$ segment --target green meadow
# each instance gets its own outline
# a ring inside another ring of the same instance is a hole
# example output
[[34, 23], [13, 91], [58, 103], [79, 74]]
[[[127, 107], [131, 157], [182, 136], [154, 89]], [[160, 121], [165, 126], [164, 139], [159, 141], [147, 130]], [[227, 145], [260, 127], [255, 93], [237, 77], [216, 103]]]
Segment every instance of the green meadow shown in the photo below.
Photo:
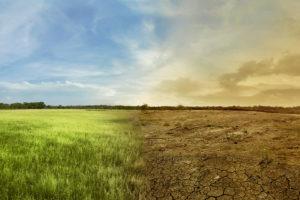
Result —
[[140, 155], [141, 140], [138, 127], [134, 121], [134, 115], [136, 111], [90, 110], [9, 110], [0, 112], [0, 199], [20, 199], [24, 200], [35, 199], [41, 200], [52, 199], [99, 199], [103, 200], [108, 199], [119, 200], [135, 199], [139, 192], [138, 188], [142, 184], [141, 171], [142, 163]]

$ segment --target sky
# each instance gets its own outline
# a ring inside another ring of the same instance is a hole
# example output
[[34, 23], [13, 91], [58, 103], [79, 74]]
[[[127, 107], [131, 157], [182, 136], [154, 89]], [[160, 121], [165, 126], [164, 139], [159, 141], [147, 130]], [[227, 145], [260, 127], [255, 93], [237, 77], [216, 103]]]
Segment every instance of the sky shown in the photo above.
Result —
[[248, 105], [298, 106], [300, 97], [300, 1], [294, 0], [127, 0], [0, 0], [0, 102], [8, 102], [42, 101], [52, 105], [72, 105], [107, 104], [140, 105], [146, 103], [150, 105], [188, 105], [211, 106]]

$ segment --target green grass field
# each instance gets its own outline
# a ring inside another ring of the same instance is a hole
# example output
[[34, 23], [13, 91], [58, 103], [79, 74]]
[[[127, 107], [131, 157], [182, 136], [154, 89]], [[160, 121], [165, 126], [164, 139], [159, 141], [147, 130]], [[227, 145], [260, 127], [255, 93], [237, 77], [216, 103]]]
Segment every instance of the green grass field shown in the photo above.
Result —
[[0, 199], [36, 199], [40, 200], [49, 199], [111, 199], [118, 200], [135, 198], [138, 192], [138, 188], [142, 181], [140, 174], [140, 168], [142, 164], [140, 157], [140, 150], [141, 142], [138, 128], [130, 121], [135, 111], [97, 111], [75, 110], [15, 110], [13, 111], [0, 111]]

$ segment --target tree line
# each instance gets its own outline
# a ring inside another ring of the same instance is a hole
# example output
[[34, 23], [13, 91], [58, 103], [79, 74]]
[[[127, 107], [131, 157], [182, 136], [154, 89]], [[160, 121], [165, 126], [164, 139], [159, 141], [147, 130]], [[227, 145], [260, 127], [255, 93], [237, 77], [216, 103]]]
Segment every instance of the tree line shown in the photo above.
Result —
[[300, 106], [292, 107], [258, 106], [225, 106], [227, 107], [221, 106], [185, 106], [181, 105], [175, 106], [150, 106], [146, 104], [136, 106], [116, 105], [56, 105], [58, 106], [52, 105], [47, 105], [43, 102], [25, 102], [21, 103], [11, 103], [13, 104], [0, 103], [0, 109], [104, 109], [139, 110], [149, 111], [154, 110], [221, 110], [244, 111], [257, 111], [262, 112], [281, 113], [285, 113], [300, 114]]
[[289, 107], [273, 106], [263, 106], [259, 105], [255, 106], [185, 106], [181, 105], [175, 106], [156, 106], [158, 107], [149, 106], [146, 104], [143, 105], [139, 107], [142, 110], [220, 110], [227, 111], [225, 110], [232, 111], [255, 111], [260, 112], [279, 113], [299, 114], [300, 114], [300, 106]]
[[11, 103], [13, 104], [0, 103], [0, 109], [43, 109], [47, 107], [45, 103], [43, 102], [24, 102], [22, 103]]

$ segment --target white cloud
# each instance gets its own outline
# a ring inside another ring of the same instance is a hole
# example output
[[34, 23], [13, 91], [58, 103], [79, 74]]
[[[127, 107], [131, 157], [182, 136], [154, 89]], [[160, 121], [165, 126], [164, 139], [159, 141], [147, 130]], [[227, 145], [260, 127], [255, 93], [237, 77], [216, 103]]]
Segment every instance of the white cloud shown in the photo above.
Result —
[[38, 46], [38, 42], [32, 34], [32, 30], [37, 23], [39, 23], [40, 15], [43, 11], [45, 7], [42, 1], [35, 2], [23, 1], [18, 0], [1, 8], [0, 9], [0, 58], [2, 63], [10, 61], [30, 55]]
[[155, 70], [161, 67], [164, 62], [170, 57], [171, 52], [167, 48], [163, 48], [162, 44], [157, 39], [154, 32], [155, 26], [154, 22], [147, 20], [142, 22], [140, 26], [141, 31], [141, 36], [132, 35], [128, 34], [112, 36], [112, 40], [117, 43], [123, 46], [128, 52], [133, 63], [128, 66], [126, 63], [128, 69], [133, 69], [137, 72], [144, 73], [142, 72], [147, 72]]
[[50, 82], [30, 83], [25, 81], [23, 82], [16, 82], [18, 83], [10, 82], [0, 82], [0, 90], [21, 91], [39, 92], [55, 91], [59, 90], [74, 91], [82, 90], [86, 92], [90, 92], [96, 95], [97, 96], [108, 96], [106, 97], [114, 96], [116, 92], [115, 90], [109, 87], [101, 86], [94, 84], [87, 84], [78, 82], [74, 82], [68, 81], [62, 82], [56, 81], [58, 82]]
[[155, 29], [155, 24], [152, 22], [154, 21], [146, 20], [143, 22], [143, 30], [147, 33], [153, 33], [153, 32]]
[[177, 15], [178, 11], [178, 7], [171, 1], [173, 0], [121, 0], [128, 5], [128, 7], [138, 12], [149, 15], [153, 15], [168, 16], [172, 16]]
[[81, 79], [85, 79], [95, 77], [100, 77], [110, 75], [109, 73], [99, 69], [100, 67], [96, 65], [82, 64], [67, 62], [69, 63], [63, 62], [37, 62], [35, 63], [31, 63], [25, 66], [26, 69], [30, 69], [30, 71], [32, 70], [39, 74], [39, 76], [45, 76], [52, 79], [55, 78], [62, 78], [76, 80]]

